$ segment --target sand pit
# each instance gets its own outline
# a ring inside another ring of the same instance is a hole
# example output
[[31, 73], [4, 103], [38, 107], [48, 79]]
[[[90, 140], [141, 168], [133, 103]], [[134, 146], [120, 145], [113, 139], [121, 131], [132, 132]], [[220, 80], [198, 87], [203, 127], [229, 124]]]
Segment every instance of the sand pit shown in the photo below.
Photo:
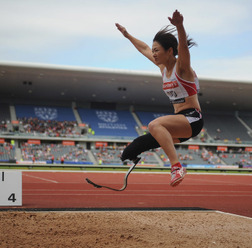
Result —
[[106, 248], [154, 248], [152, 247], [191, 248], [199, 247], [216, 248], [252, 248], [252, 219], [215, 212], [195, 211], [119, 211], [75, 212], [21, 212], [4, 211], [0, 213], [0, 248], [35, 247], [65, 247]]

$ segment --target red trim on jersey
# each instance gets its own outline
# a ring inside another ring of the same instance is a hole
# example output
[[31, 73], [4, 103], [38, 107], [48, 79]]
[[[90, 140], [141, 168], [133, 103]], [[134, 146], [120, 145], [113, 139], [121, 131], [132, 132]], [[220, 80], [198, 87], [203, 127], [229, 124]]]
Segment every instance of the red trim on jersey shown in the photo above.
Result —
[[187, 92], [189, 97], [190, 96], [197, 94], [197, 88], [195, 83], [193, 82], [189, 82], [182, 79], [178, 76], [176, 72], [175, 71], [175, 75], [177, 79], [182, 85]]

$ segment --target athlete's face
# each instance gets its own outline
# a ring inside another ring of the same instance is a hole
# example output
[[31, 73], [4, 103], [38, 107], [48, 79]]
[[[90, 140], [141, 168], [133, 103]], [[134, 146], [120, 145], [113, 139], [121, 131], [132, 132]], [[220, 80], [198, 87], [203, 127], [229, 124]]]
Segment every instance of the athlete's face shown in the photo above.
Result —
[[167, 62], [169, 59], [172, 53], [172, 48], [169, 48], [166, 52], [165, 50], [158, 42], [154, 41], [152, 47], [152, 51], [153, 57], [157, 65], [163, 64], [167, 63]]

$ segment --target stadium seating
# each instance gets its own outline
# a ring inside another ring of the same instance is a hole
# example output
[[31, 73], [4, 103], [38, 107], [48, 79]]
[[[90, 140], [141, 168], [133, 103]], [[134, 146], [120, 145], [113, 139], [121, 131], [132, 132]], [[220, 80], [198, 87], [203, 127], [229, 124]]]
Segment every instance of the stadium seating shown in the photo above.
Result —
[[238, 119], [236, 118], [234, 113], [233, 113], [214, 112], [216, 113], [208, 113], [204, 114], [205, 129], [206, 128], [208, 133], [212, 138], [213, 139], [217, 141], [219, 140], [223, 141], [225, 140], [234, 141], [238, 140], [243, 141], [252, 141], [252, 139], [248, 134], [248, 133], [246, 129]]
[[[34, 158], [36, 160], [33, 162], [61, 163], [62, 156], [64, 159], [64, 163], [92, 164], [93, 163], [101, 165], [124, 165], [120, 158], [122, 152], [125, 146], [119, 145], [114, 145], [111, 147], [103, 147], [91, 148], [92, 155], [95, 161], [89, 156], [89, 151], [81, 145], [69, 146], [61, 144], [44, 143], [36, 145], [37, 144], [30, 144], [23, 142], [20, 146], [22, 161], [28, 161], [32, 162]], [[218, 152], [213, 149], [200, 148], [199, 150], [192, 150], [185, 146], [180, 145], [176, 147], [178, 157], [182, 164], [189, 166], [200, 165], [237, 165], [245, 167], [251, 167], [252, 156], [248, 151], [246, 152], [240, 148], [239, 151], [232, 151], [232, 149], [228, 152]], [[171, 166], [167, 156], [161, 148], [159, 148], [152, 151], [145, 152], [140, 155], [141, 159], [140, 163], [143, 165], [160, 165]], [[9, 142], [0, 143], [0, 162], [7, 162], [16, 158], [15, 150], [15, 146]], [[158, 155], [160, 159], [156, 159]], [[54, 161], [52, 161], [52, 157], [54, 157]], [[128, 160], [127, 163], [132, 164]]]
[[45, 106], [23, 105], [17, 105], [15, 106], [17, 118], [20, 123], [19, 128], [20, 133], [32, 135], [42, 134], [46, 136], [55, 137], [67, 137], [77, 135], [81, 135], [78, 132], [78, 126], [73, 112], [70, 107], [51, 107]]
[[0, 103], [0, 114], [1, 112], [0, 118], [0, 122], [12, 121], [11, 120], [9, 106], [8, 104]]
[[[224, 153], [217, 152], [207, 147], [207, 142], [234, 142], [238, 143], [247, 142], [251, 142], [251, 138], [243, 124], [244, 122], [250, 129], [252, 124], [252, 116], [250, 112], [239, 112], [238, 119], [233, 111], [226, 113], [219, 111], [204, 114], [205, 122], [205, 128], [199, 136], [190, 140], [190, 142], [202, 142], [206, 143], [206, 148], [201, 146], [199, 150], [188, 150], [187, 146], [177, 145], [177, 153], [181, 162], [188, 165], [214, 165], [219, 164], [251, 166], [251, 156], [248, 152], [244, 153], [244, 151], [233, 153], [228, 151]], [[125, 146], [115, 144], [111, 147], [95, 148], [89, 148], [89, 152], [79, 145], [73, 146], [65, 146], [61, 144], [53, 144], [48, 141], [39, 145], [28, 145], [22, 140], [20, 140], [20, 149], [16, 149], [11, 145], [9, 141], [0, 144], [0, 161], [7, 161], [14, 160], [17, 152], [21, 149], [21, 155], [23, 160], [30, 161], [35, 157], [37, 161], [47, 161], [49, 164], [53, 155], [55, 159], [54, 162], [60, 163], [61, 158], [64, 157], [64, 163], [89, 163], [123, 165], [120, 156]], [[80, 137], [78, 132], [76, 132], [78, 126], [72, 108], [68, 107], [48, 107], [28, 105], [16, 105], [16, 113], [18, 120], [22, 123], [21, 128], [17, 131], [13, 129], [8, 135], [13, 134], [25, 137], [36, 134], [36, 138], [41, 137], [59, 138], [64, 137]], [[100, 136], [111, 139], [115, 138], [124, 139], [129, 139], [137, 137], [136, 127], [140, 122], [143, 126], [147, 126], [150, 121], [160, 116], [170, 114], [165, 113], [142, 111], [136, 111], [135, 116], [140, 120], [135, 120], [131, 111], [109, 110], [87, 109], [80, 108], [78, 111], [82, 121], [89, 124], [94, 132], [96, 138]], [[161, 148], [154, 151], [148, 151], [141, 154], [141, 164], [155, 165], [162, 164], [169, 165], [169, 160]], [[0, 110], [2, 111], [0, 132], [5, 135], [8, 132], [6, 123], [11, 124], [10, 107], [6, 104], [0, 104]], [[93, 153], [92, 157], [88, 157], [91, 151]]]
[[0, 162], [9, 162], [11, 160], [15, 160], [15, 146], [11, 145], [12, 144], [8, 142], [4, 142], [6, 143], [0, 144]]
[[153, 151], [148, 151], [144, 153], [143, 153], [140, 155], [141, 159], [140, 163], [143, 165], [156, 165], [160, 164], [155, 155], [155, 152]]
[[99, 147], [100, 148], [92, 148], [91, 150], [97, 162], [97, 164], [101, 165], [104, 164], [121, 165], [123, 164], [120, 158], [123, 148], [121, 147]]
[[30, 118], [30, 117], [39, 119], [40, 120], [51, 121], [49, 120], [62, 121], [76, 121], [74, 114], [71, 108], [69, 107], [49, 106], [45, 106], [25, 105], [15, 105], [16, 113], [17, 118]]
[[[98, 164], [106, 164], [119, 165], [123, 165], [124, 163], [122, 162], [120, 158], [121, 154], [123, 151], [124, 147], [122, 146], [116, 146], [114, 147], [105, 147], [95, 148], [91, 149], [92, 152], [97, 161]], [[154, 154], [154, 152], [150, 151], [143, 153], [140, 155], [141, 159], [140, 163], [143, 165], [158, 165], [159, 163]], [[125, 162], [131, 164], [131, 161], [127, 161]]]
[[136, 111], [136, 114], [141, 122], [143, 126], [148, 126], [149, 122], [150, 122], [155, 119], [161, 116], [168, 115], [172, 113], [162, 113], [154, 112], [140, 111]]
[[36, 118], [21, 118], [19, 119], [20, 123], [19, 128], [20, 133], [23, 133], [27, 135], [43, 135], [53, 137], [72, 137], [76, 135], [81, 135], [78, 132], [77, 126], [77, 122], [73, 121], [59, 121], [51, 120], [47, 121], [43, 120], [40, 120]]
[[78, 111], [82, 121], [88, 124], [94, 131], [96, 136], [103, 136], [122, 137], [120, 138], [127, 137], [137, 137], [138, 135], [135, 128], [136, 123], [130, 111], [109, 110], [87, 109], [80, 108]]
[[[190, 150], [186, 147], [180, 146], [176, 148], [176, 149], [178, 156], [179, 159], [182, 164], [191, 165], [210, 165], [221, 164], [223, 163], [219, 157], [212, 151], [208, 150], [204, 148], [197, 150]], [[162, 149], [159, 148], [155, 150], [159, 156], [164, 163], [166, 165], [170, 165], [169, 159]]]
[[235, 152], [237, 153], [223, 153], [219, 154], [219, 157], [226, 163], [224, 164], [233, 165], [238, 165], [243, 167], [247, 167], [252, 166], [252, 155], [251, 155], [248, 153], [241, 152], [239, 153]]
[[9, 106], [10, 105], [6, 104], [1, 103], [0, 106], [0, 132], [7, 132], [8, 130], [8, 125], [6, 124], [10, 123], [9, 124], [11, 123], [11, 119], [10, 114]]
[[249, 128], [252, 129], [252, 113], [250, 112], [241, 111], [240, 113], [239, 111], [239, 117], [244, 121], [246, 125], [248, 125]]
[[21, 145], [21, 150], [22, 160], [27, 161], [33, 161], [35, 158], [35, 162], [40, 161], [45, 161], [48, 163], [58, 163], [63, 162], [61, 158], [64, 158], [64, 163], [81, 163], [90, 164], [92, 163], [87, 151], [84, 147], [80, 145], [74, 146], [65, 146], [61, 144], [49, 144], [51, 143], [38, 145], [33, 144], [23, 143]]

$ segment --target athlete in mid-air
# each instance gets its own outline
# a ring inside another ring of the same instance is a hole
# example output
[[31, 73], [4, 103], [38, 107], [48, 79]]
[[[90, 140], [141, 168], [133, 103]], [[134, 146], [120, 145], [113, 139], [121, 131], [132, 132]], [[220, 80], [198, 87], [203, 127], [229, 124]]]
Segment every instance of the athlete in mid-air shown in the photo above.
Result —
[[[138, 155], [147, 150], [156, 148], [161, 146], [164, 151], [167, 155], [171, 164], [171, 179], [170, 186], [177, 186], [183, 179], [186, 173], [186, 169], [182, 167], [177, 155], [174, 144], [183, 142], [199, 134], [203, 126], [203, 122], [200, 105], [198, 99], [197, 93], [199, 89], [199, 85], [197, 77], [191, 66], [190, 55], [189, 48], [195, 44], [192, 40], [188, 38], [183, 25], [183, 17], [177, 9], [170, 18], [168, 18], [170, 22], [176, 28], [168, 26], [157, 33], [153, 40], [152, 50], [146, 43], [130, 35], [124, 27], [116, 23], [118, 30], [135, 46], [137, 50], [159, 67], [163, 78], [163, 89], [169, 98], [174, 108], [174, 115], [169, 115], [157, 118], [149, 123], [148, 128], [150, 133], [137, 138], [129, 145], [124, 150], [121, 157], [123, 161], [128, 159], [134, 162], [140, 161]], [[173, 35], [174, 31], [177, 31], [178, 39]]]

